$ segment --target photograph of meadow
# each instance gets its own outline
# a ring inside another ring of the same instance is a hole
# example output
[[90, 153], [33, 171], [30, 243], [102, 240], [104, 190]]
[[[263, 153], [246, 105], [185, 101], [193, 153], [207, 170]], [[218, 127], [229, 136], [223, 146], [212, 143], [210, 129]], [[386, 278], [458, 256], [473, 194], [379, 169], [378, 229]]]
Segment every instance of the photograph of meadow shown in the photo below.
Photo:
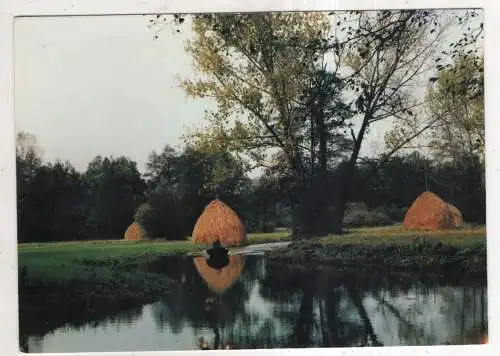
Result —
[[487, 344], [488, 338], [483, 41], [483, 11], [478, 9], [380, 10], [374, 11], [289, 12], [17, 17], [14, 28], [15, 101], [20, 351], [29, 353], [202, 350]]

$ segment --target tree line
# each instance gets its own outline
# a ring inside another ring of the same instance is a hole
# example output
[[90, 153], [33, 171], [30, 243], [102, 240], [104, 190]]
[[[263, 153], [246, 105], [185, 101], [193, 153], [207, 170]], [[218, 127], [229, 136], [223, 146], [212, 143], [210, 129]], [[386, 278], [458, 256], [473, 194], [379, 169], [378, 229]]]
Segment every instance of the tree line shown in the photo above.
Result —
[[[20, 242], [122, 239], [126, 229], [134, 220], [140, 222], [150, 237], [177, 240], [189, 236], [198, 217], [209, 202], [216, 197], [215, 188], [218, 188], [218, 197], [236, 210], [250, 232], [271, 232], [278, 228], [291, 228], [293, 224], [293, 197], [290, 193], [290, 179], [285, 176], [278, 176], [270, 169], [257, 178], [249, 178], [240, 162], [227, 152], [207, 153], [187, 146], [181, 152], [167, 146], [160, 152], [151, 152], [144, 175], [140, 173], [135, 162], [125, 157], [95, 157], [84, 172], [79, 172], [68, 162], [43, 162], [36, 146], [21, 146], [18, 138], [17, 163], [18, 236]], [[440, 164], [414, 151], [409, 155], [393, 157], [380, 167], [378, 159], [367, 160], [358, 165], [351, 194], [351, 202], [363, 203], [366, 208], [361, 211], [354, 203], [344, 216], [344, 223], [350, 226], [382, 225], [401, 222], [406, 209], [420, 193], [429, 189], [455, 204], [462, 212], [466, 221], [473, 223], [485, 223], [485, 194], [477, 183], [481, 178], [481, 172], [463, 168], [455, 163]], [[343, 170], [342, 166], [328, 174], [327, 181], [335, 181]], [[30, 137], [21, 133], [18, 137]]]

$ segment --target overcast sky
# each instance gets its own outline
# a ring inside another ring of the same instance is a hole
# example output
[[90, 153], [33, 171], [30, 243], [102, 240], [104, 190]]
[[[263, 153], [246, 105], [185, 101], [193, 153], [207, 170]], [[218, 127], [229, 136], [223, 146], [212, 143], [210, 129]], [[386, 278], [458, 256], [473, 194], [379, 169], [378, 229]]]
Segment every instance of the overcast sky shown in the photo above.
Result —
[[153, 31], [147, 27], [148, 19], [142, 16], [97, 16], [93, 17], [21, 18], [15, 23], [15, 96], [16, 130], [29, 132], [35, 135], [46, 160], [69, 160], [78, 169], [83, 170], [95, 155], [124, 155], [136, 160], [141, 170], [149, 153], [154, 149], [160, 149], [166, 144], [180, 144], [179, 136], [185, 132], [185, 128], [201, 122], [205, 110], [210, 108], [210, 103], [202, 100], [188, 100], [181, 89], [177, 87], [176, 74], [189, 75], [192, 63], [184, 50], [183, 42], [189, 32], [188, 26], [182, 34], [174, 34], [166, 28], [161, 39], [153, 41]]
[[[15, 24], [15, 101], [16, 129], [34, 134], [43, 151], [43, 159], [51, 161], [57, 159], [68, 160], [79, 170], [85, 170], [89, 161], [97, 155], [123, 155], [135, 160], [142, 172], [149, 153], [153, 150], [161, 150], [165, 144], [177, 145], [181, 144], [180, 136], [185, 133], [187, 128], [203, 124], [204, 111], [214, 107], [210, 101], [188, 99], [176, 80], [176, 76], [186, 77], [192, 74], [191, 60], [184, 50], [184, 42], [191, 34], [188, 26], [184, 26], [180, 34], [166, 28], [158, 40], [153, 40], [153, 30], [148, 27], [148, 16], [94, 16], [90, 17], [54, 17], [18, 19]], [[364, 143], [363, 154], [369, 154], [379, 145], [379, 149], [383, 147], [383, 136], [390, 123], [382, 123], [371, 130], [369, 140]]]

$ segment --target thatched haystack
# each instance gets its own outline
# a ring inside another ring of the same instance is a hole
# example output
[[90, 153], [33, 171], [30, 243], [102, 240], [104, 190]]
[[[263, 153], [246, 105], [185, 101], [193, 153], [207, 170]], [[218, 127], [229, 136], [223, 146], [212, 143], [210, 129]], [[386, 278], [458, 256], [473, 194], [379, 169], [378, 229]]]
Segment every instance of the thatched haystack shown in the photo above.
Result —
[[447, 204], [451, 214], [453, 223], [455, 227], [461, 226], [463, 223], [463, 218], [461, 212], [455, 206], [451, 204]]
[[202, 244], [210, 244], [219, 240], [223, 246], [230, 246], [246, 244], [247, 238], [245, 228], [242, 222], [236, 213], [231, 208], [221, 201], [217, 199], [207, 205], [205, 209], [196, 222], [192, 235], [192, 242]]
[[133, 222], [127, 229], [125, 232], [124, 237], [125, 241], [126, 240], [132, 241], [147, 240], [147, 235], [145, 231], [137, 222]]
[[207, 260], [203, 257], [199, 256], [194, 258], [194, 264], [199, 274], [213, 292], [217, 294], [221, 294], [231, 287], [239, 278], [243, 270], [245, 263], [245, 259], [243, 255], [229, 255], [229, 264], [220, 270], [211, 268], [207, 263]]
[[458, 227], [463, 224], [462, 216], [459, 210], [451, 204], [448, 204], [435, 194], [431, 192], [426, 191], [417, 198], [407, 212], [404, 219], [403, 224], [407, 229], [418, 230], [434, 230], [454, 228]]

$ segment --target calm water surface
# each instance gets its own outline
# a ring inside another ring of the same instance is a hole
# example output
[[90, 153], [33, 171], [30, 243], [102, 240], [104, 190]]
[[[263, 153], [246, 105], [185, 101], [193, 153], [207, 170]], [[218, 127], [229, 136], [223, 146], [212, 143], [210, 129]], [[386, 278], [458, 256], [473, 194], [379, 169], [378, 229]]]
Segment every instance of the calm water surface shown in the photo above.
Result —
[[152, 271], [164, 273], [178, 281], [175, 288], [153, 303], [145, 303], [139, 307], [77, 325], [69, 320], [66, 326], [51, 331], [41, 336], [23, 331], [28, 352], [92, 352], [125, 351], [190, 350], [201, 347], [223, 348], [228, 345], [232, 348], [335, 347], [378, 345], [434, 345], [446, 343], [457, 344], [479, 343], [487, 331], [487, 292], [485, 284], [469, 278], [458, 280], [442, 277], [428, 277], [409, 274], [389, 275], [383, 272], [369, 273], [365, 270], [343, 270], [332, 268], [311, 271], [299, 267], [271, 263], [263, 256], [249, 256], [235, 255], [223, 271], [212, 270], [201, 257], [171, 257], [146, 267]]

